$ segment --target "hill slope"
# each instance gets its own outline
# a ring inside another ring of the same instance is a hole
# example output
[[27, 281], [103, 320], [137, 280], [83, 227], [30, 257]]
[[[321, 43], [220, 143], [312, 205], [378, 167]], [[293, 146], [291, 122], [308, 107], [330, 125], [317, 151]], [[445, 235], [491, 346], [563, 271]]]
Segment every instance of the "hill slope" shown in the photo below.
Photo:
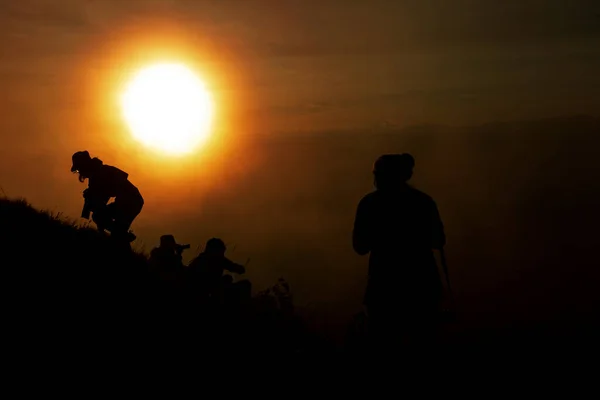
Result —
[[143, 352], [152, 347], [153, 351], [179, 352], [226, 353], [228, 349], [240, 354], [297, 351], [303, 332], [293, 317], [287, 316], [278, 308], [276, 300], [264, 294], [255, 298], [251, 310], [243, 315], [210, 315], [199, 312], [180, 289], [163, 281], [150, 269], [146, 255], [117, 248], [108, 238], [92, 228], [80, 227], [55, 215], [34, 209], [24, 200], [0, 199], [0, 250], [3, 255], [1, 261], [5, 274], [4, 285], [7, 331], [13, 343], [22, 344], [26, 351], [39, 356], [48, 352], [55, 356], [68, 354], [86, 357], [139, 350]]

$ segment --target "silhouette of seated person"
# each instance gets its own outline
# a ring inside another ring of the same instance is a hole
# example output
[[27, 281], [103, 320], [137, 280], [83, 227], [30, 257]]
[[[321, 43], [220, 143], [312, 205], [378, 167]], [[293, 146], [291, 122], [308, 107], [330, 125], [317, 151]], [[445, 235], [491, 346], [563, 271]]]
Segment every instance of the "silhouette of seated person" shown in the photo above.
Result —
[[408, 182], [412, 176], [415, 162], [411, 154], [385, 154], [375, 162], [373, 171], [375, 190], [362, 198], [357, 207], [353, 231], [353, 249], [360, 255], [369, 255], [368, 283], [364, 301], [369, 318], [369, 325], [375, 341], [389, 350], [393, 346], [401, 346], [397, 338], [401, 337], [426, 341], [434, 334], [436, 321], [441, 307], [442, 284], [433, 249], [441, 250], [445, 244], [444, 228], [435, 202], [430, 196], [410, 186]]
[[194, 283], [203, 295], [209, 297], [218, 302], [229, 301], [243, 301], [250, 298], [251, 290], [251, 283], [247, 280], [242, 280], [234, 283], [233, 277], [225, 272], [240, 274], [245, 274], [245, 267], [232, 261], [225, 256], [226, 248], [225, 244], [221, 239], [213, 238], [207, 241], [204, 251], [197, 256], [189, 265], [188, 269]]
[[[99, 158], [91, 158], [88, 151], [80, 151], [73, 154], [71, 172], [79, 173], [79, 179], [81, 183], [88, 179], [88, 187], [84, 192], [84, 205], [81, 214], [81, 218], [90, 219], [90, 213], [100, 232], [109, 231], [112, 237], [132, 242], [137, 237], [129, 230], [134, 220], [140, 213], [144, 204], [144, 200], [137, 187], [128, 180], [128, 173], [109, 165], [105, 165]], [[108, 204], [111, 198], [115, 198], [113, 203]]]

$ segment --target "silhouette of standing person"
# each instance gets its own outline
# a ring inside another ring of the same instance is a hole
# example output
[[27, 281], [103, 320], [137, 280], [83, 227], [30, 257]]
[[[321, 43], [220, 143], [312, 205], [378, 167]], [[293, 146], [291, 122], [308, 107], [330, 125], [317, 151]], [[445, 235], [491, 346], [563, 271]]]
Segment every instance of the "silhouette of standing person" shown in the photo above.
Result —
[[[140, 213], [144, 204], [144, 200], [137, 187], [128, 180], [128, 173], [112, 166], [106, 165], [99, 158], [91, 158], [88, 151], [80, 151], [73, 154], [71, 172], [79, 173], [79, 179], [81, 183], [88, 179], [88, 187], [84, 192], [85, 201], [81, 216], [87, 220], [92, 212], [92, 218], [100, 231], [109, 230], [112, 237], [130, 242], [137, 238], [129, 230], [134, 220]], [[107, 204], [110, 198], [115, 198], [113, 203]]]
[[385, 154], [374, 163], [374, 182], [376, 190], [363, 197], [357, 207], [353, 232], [353, 249], [360, 255], [370, 254], [368, 280], [364, 301], [369, 317], [369, 330], [372, 335], [373, 343], [384, 348], [386, 352], [400, 349], [406, 339], [422, 343], [432, 339], [440, 308], [443, 288], [433, 250], [441, 250], [445, 244], [444, 228], [435, 202], [430, 196], [408, 185], [415, 163], [414, 158], [409, 154]]

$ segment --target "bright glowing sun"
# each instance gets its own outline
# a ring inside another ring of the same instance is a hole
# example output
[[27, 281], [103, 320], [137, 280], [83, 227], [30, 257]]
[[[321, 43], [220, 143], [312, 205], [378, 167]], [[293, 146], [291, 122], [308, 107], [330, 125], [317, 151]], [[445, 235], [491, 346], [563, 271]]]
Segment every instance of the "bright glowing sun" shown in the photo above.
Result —
[[211, 97], [201, 80], [182, 64], [158, 64], [144, 69], [137, 74], [127, 87], [122, 98], [122, 107], [125, 119], [134, 137], [144, 144], [148, 146], [166, 153], [178, 155], [192, 152], [208, 138], [212, 121], [213, 105]]

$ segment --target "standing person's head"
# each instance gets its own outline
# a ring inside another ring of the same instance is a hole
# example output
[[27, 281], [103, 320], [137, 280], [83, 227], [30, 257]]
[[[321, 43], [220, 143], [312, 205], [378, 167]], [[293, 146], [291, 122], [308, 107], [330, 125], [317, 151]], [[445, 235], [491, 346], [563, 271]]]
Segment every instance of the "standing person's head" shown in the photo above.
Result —
[[88, 151], [78, 151], [72, 155], [72, 163], [71, 172], [75, 173], [76, 171], [79, 175], [80, 182], [83, 182], [86, 178], [90, 178], [98, 167], [102, 165], [102, 161], [96, 158], [92, 159]]
[[373, 170], [375, 187], [382, 190], [386, 190], [390, 188], [398, 187], [407, 183], [407, 181], [411, 179], [415, 162], [414, 158], [408, 153], [402, 154], [386, 154], [379, 157], [375, 162]]

